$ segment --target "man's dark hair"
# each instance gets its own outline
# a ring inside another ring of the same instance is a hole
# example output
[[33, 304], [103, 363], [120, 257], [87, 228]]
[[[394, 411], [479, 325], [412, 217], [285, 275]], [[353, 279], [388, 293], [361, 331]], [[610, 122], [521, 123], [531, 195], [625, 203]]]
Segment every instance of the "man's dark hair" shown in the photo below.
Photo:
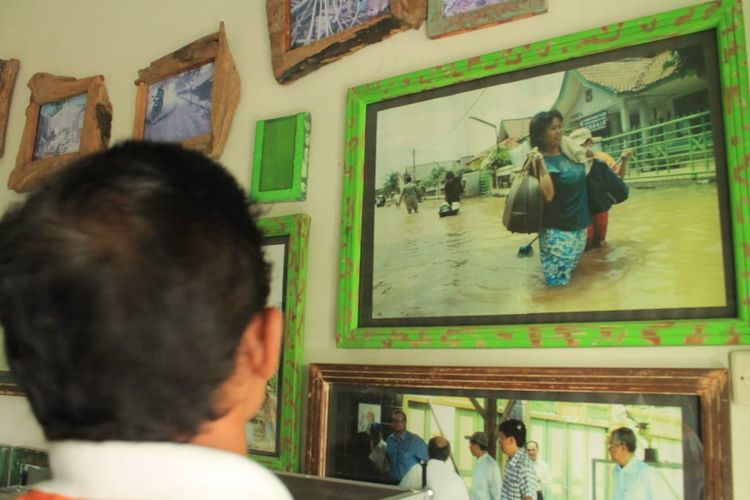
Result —
[[175, 145], [128, 142], [73, 163], [5, 215], [0, 222], [0, 320], [4, 329], [6, 357], [49, 440], [187, 441], [198, 433], [201, 423], [221, 417], [222, 409], [217, 407], [217, 390], [232, 373], [240, 340], [251, 319], [264, 308], [269, 291], [268, 266], [262, 257], [262, 234], [255, 224], [243, 190], [226, 170], [208, 158]]
[[404, 423], [408, 422], [407, 421], [407, 416], [405, 412], [401, 409], [397, 409], [392, 412], [392, 420], [396, 415], [400, 415], [403, 419]]
[[624, 444], [630, 453], [634, 453], [636, 449], [636, 436], [633, 430], [629, 428], [625, 427], [621, 427], [612, 431], [612, 439], [618, 444]]
[[445, 461], [450, 457], [450, 444], [448, 440], [440, 436], [436, 436], [431, 438], [428, 444], [428, 454], [429, 458], [438, 460]]
[[526, 444], [526, 426], [522, 421], [514, 419], [509, 419], [500, 423], [499, 428], [499, 432], [500, 432], [507, 437], [514, 437], [516, 444], [519, 448], [524, 448]]
[[562, 115], [557, 109], [552, 109], [548, 111], [543, 111], [538, 113], [532, 117], [529, 127], [529, 131], [530, 143], [532, 147], [543, 147], [543, 137], [545, 132], [555, 118], [559, 119], [562, 123], [563, 119]]

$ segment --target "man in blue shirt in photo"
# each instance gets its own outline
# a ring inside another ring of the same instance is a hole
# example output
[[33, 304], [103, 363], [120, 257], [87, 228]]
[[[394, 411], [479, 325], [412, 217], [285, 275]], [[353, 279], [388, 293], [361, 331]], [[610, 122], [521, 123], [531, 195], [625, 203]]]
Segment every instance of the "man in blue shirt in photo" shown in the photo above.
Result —
[[393, 433], [389, 435], [386, 441], [387, 445], [387, 454], [389, 465], [389, 479], [394, 483], [399, 483], [409, 470], [421, 460], [427, 461], [428, 457], [427, 445], [423, 439], [417, 435], [406, 430], [407, 419], [403, 410], [397, 409], [392, 413], [392, 425]]

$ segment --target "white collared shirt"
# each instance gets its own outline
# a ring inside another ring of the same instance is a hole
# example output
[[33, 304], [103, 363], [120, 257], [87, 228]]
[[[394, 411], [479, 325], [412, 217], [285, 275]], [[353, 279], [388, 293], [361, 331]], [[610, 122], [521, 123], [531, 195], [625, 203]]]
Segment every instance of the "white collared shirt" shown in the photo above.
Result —
[[244, 498], [258, 500], [292, 500], [290, 493], [277, 477], [260, 465], [241, 455], [191, 444], [111, 441], [99, 443], [80, 441], [53, 442], [48, 453], [53, 476], [51, 480], [34, 485], [35, 490], [76, 498], [97, 499], [173, 499]]

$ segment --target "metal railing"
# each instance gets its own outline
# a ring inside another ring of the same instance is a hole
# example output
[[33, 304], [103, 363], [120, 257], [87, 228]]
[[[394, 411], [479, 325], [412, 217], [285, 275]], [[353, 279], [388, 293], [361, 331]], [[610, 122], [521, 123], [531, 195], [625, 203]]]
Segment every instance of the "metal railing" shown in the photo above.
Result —
[[661, 177], [708, 178], [715, 176], [714, 143], [711, 128], [710, 113], [706, 111], [681, 117], [605, 138], [600, 143], [602, 150], [617, 158], [623, 149], [632, 147], [633, 155], [628, 164], [627, 180], [646, 179]]

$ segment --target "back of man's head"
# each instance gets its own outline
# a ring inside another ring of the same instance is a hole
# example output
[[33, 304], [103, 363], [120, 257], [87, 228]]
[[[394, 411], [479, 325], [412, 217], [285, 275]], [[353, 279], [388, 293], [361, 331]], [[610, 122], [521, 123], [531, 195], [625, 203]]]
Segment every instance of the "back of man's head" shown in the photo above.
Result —
[[268, 270], [262, 254], [260, 233], [253, 221], [243, 192], [231, 175], [208, 158], [175, 146], [130, 142], [76, 162], [4, 216], [0, 224], [0, 317], [5, 333], [6, 356], [49, 440], [187, 441], [198, 433], [201, 423], [218, 418], [217, 389], [232, 374], [238, 345], [248, 323], [264, 308], [269, 289]]
[[428, 454], [429, 458], [434, 459], [445, 461], [449, 458], [450, 454], [450, 445], [449, 441], [445, 438], [441, 436], [436, 436], [431, 438], [428, 444]]

